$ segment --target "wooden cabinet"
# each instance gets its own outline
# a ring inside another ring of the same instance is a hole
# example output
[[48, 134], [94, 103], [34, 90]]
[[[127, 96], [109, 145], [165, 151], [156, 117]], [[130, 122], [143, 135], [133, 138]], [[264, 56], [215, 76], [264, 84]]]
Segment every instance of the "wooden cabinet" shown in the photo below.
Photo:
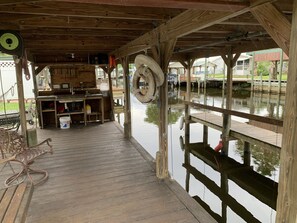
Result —
[[[100, 121], [99, 120], [103, 123], [104, 123], [104, 101], [102, 96], [98, 97], [99, 96], [87, 96], [85, 102], [85, 109], [86, 107], [85, 113], [86, 117], [86, 122], [96, 121]], [[90, 110], [87, 109], [89, 106]]]
[[44, 128], [44, 126], [51, 125], [53, 124], [57, 126], [57, 115], [56, 110], [57, 112], [56, 103], [56, 96], [39, 96], [37, 99], [39, 103], [40, 115], [40, 122], [41, 128]]
[[[40, 106], [40, 119], [41, 129], [49, 125], [55, 125], [56, 127], [60, 126], [59, 123], [59, 118], [63, 116], [70, 116], [71, 120], [73, 124], [79, 123], [83, 123], [87, 126], [87, 122], [99, 122], [104, 123], [104, 103], [103, 96], [99, 94], [94, 95], [78, 96], [74, 95], [56, 96], [41, 96], [37, 98]], [[86, 108], [90, 108], [89, 110]]]

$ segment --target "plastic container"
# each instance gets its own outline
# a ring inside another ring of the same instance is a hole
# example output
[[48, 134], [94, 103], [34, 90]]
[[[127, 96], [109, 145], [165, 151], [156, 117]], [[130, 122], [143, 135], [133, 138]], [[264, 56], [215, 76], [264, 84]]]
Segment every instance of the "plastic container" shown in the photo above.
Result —
[[87, 114], [91, 114], [91, 107], [88, 103], [86, 106], [86, 112]]
[[69, 129], [70, 127], [70, 122], [71, 120], [69, 116], [63, 116], [65, 117], [61, 117], [59, 118], [60, 124], [60, 128], [63, 129]]

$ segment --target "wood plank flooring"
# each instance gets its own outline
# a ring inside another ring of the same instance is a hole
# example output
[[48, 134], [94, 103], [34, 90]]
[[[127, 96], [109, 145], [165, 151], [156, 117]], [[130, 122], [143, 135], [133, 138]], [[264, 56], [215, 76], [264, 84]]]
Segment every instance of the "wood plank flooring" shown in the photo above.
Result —
[[[280, 149], [282, 141], [282, 134], [277, 133], [264, 129], [257, 127], [244, 123], [233, 120], [231, 120], [231, 126], [230, 135], [238, 139], [242, 139], [253, 144], [259, 145], [265, 148], [271, 148]], [[222, 129], [223, 118], [221, 116], [206, 112], [202, 113], [196, 113], [190, 115], [190, 121], [201, 123], [218, 130], [221, 131]]]
[[49, 171], [49, 180], [42, 185], [35, 187], [26, 222], [31, 223], [72, 223], [79, 222], [129, 223], [133, 222], [151, 223], [181, 222], [179, 223], [216, 222], [173, 180], [167, 180], [161, 181], [156, 178], [154, 169], [149, 161], [138, 150], [137, 146], [125, 138], [114, 122], [109, 122], [102, 125], [74, 126], [67, 130], [53, 129], [45, 129], [37, 131], [39, 140], [51, 137], [53, 141], [54, 154], [44, 156], [32, 164]]

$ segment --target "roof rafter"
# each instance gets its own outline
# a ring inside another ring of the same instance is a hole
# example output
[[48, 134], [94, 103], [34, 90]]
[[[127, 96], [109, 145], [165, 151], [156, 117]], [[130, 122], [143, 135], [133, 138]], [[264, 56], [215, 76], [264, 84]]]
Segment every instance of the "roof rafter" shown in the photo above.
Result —
[[13, 11], [14, 14], [27, 15], [59, 16], [73, 17], [84, 18], [109, 18], [141, 20], [166, 20], [177, 15], [185, 10], [180, 9], [176, 9], [154, 8], [146, 8], [145, 11], [140, 7], [130, 7], [120, 6], [116, 7], [108, 5], [81, 4], [75, 3], [62, 2], [57, 7], [57, 3], [53, 1], [49, 2], [43, 2], [31, 4], [19, 4], [12, 6], [4, 6], [0, 4], [0, 13], [9, 13]]
[[244, 9], [236, 12], [215, 12], [196, 10], [188, 10], [184, 12], [170, 20], [165, 24], [160, 25], [160, 26], [129, 43], [117, 50], [112, 53], [119, 57], [133, 54], [151, 47], [152, 45], [156, 45], [160, 42], [164, 42], [172, 39], [184, 36], [188, 34], [205, 28], [215, 24], [219, 23], [228, 19], [242, 14], [248, 11], [248, 7]]
[[148, 7], [171, 8], [196, 9], [205, 10], [228, 11], [237, 11], [249, 6], [249, 1], [245, 0], [240, 1], [216, 0], [161, 0], [163, 1], [157, 0], [120, 0], [122, 1], [116, 0], [60, 0], [58, 1], [67, 2], [92, 3], [93, 4], [105, 4], [119, 6], [135, 6]]

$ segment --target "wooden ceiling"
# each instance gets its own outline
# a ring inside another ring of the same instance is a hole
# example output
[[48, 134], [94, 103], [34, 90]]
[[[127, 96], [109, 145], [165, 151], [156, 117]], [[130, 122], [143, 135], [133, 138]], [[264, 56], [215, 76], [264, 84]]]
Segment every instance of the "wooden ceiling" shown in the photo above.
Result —
[[260, 0], [0, 0], [0, 30], [19, 30], [24, 40], [24, 44], [27, 54], [38, 64], [74, 62], [87, 62], [90, 55], [100, 53], [113, 54], [118, 57], [146, 51], [150, 52], [150, 45], [177, 37], [173, 58], [197, 58], [223, 54], [232, 46], [234, 52], [242, 52], [277, 47], [277, 45], [250, 11], [251, 7], [270, 1], [290, 22], [292, 11], [292, 0], [280, 0], [276, 1]]

